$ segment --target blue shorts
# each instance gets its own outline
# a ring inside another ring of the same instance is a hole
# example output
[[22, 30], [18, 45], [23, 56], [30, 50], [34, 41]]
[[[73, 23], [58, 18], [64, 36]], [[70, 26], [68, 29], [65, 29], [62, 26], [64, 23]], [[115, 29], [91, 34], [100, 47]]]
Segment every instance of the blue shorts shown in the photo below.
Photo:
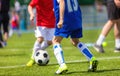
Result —
[[70, 38], [82, 38], [83, 34], [82, 36], [82, 28], [79, 29], [70, 31], [63, 31], [56, 29], [54, 35], [56, 36], [60, 36], [66, 38], [68, 38], [70, 35]]

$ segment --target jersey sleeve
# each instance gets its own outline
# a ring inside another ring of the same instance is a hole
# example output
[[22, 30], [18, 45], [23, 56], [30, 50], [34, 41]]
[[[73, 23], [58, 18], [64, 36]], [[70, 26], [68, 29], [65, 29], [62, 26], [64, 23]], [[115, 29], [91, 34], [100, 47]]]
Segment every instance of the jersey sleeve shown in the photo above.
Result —
[[30, 6], [35, 7], [37, 4], [37, 0], [31, 0], [31, 2], [29, 4]]

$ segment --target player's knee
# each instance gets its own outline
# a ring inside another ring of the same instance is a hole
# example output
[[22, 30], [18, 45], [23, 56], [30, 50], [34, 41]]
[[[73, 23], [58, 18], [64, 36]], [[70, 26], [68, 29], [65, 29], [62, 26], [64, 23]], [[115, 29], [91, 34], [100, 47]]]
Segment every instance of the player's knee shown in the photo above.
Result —
[[52, 44], [58, 44], [60, 42], [57, 40], [52, 40]]
[[57, 44], [61, 42], [62, 40], [62, 38], [60, 37], [54, 37], [52, 41], [53, 44]]
[[40, 43], [41, 43], [45, 40], [44, 39], [43, 37], [39, 37], [38, 39], [37, 37], [37, 41]]
[[71, 39], [71, 43], [74, 44], [72, 45], [76, 47], [79, 42], [79, 39]]
[[78, 43], [76, 42], [72, 42], [72, 45], [76, 47]]
[[52, 41], [47, 41], [48, 45], [52, 45]]
[[119, 22], [120, 20], [118, 19], [114, 20], [110, 20], [113, 24]]

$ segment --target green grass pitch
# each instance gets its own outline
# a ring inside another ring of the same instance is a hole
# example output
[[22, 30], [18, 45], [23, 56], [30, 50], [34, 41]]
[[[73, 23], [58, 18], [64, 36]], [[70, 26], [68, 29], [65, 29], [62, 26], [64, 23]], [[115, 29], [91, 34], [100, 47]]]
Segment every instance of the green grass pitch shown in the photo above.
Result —
[[[34, 33], [23, 33], [21, 37], [17, 37], [17, 35], [15, 34], [10, 38], [9, 38], [7, 47], [3, 48], [0, 48], [0, 76], [55, 76], [54, 74], [58, 67], [57, 62], [54, 56], [52, 46], [50, 46], [47, 50], [50, 56], [50, 61], [48, 65], [46, 66], [41, 66], [35, 65], [31, 67], [26, 67], [25, 65], [28, 61], [30, 58], [30, 57], [32, 50], [33, 45], [35, 40]], [[86, 58], [79, 52], [77, 48], [73, 47], [69, 39], [65, 39], [62, 41], [62, 45], [64, 52], [65, 59], [68, 67], [68, 71], [67, 74], [61, 76], [120, 76], [120, 53], [114, 53], [114, 35], [112, 30], [107, 37], [106, 39], [107, 45], [108, 46], [104, 47], [105, 51], [105, 53], [103, 54], [96, 52], [93, 47], [89, 47], [89, 48], [91, 51], [97, 58], [99, 62], [98, 68], [96, 72], [87, 72], [88, 67], [89, 63], [88, 63]], [[97, 40], [98, 36], [99, 35], [101, 30], [84, 30], [83, 32], [84, 36], [81, 40], [82, 42], [87, 43], [93, 43]]]

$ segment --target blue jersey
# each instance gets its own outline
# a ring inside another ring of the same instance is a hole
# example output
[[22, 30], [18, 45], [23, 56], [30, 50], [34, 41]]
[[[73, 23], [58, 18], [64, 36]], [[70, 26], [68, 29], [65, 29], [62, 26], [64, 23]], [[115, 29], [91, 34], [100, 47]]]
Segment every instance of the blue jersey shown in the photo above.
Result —
[[[63, 27], [59, 29], [57, 27], [55, 28], [61, 31], [66, 31], [64, 32], [69, 31], [80, 29], [82, 28], [82, 19], [80, 7], [78, 3], [78, 0], [63, 0], [65, 1], [65, 5], [64, 18]], [[56, 20], [56, 27], [59, 20], [59, 5], [58, 0], [54, 0], [54, 9]]]

